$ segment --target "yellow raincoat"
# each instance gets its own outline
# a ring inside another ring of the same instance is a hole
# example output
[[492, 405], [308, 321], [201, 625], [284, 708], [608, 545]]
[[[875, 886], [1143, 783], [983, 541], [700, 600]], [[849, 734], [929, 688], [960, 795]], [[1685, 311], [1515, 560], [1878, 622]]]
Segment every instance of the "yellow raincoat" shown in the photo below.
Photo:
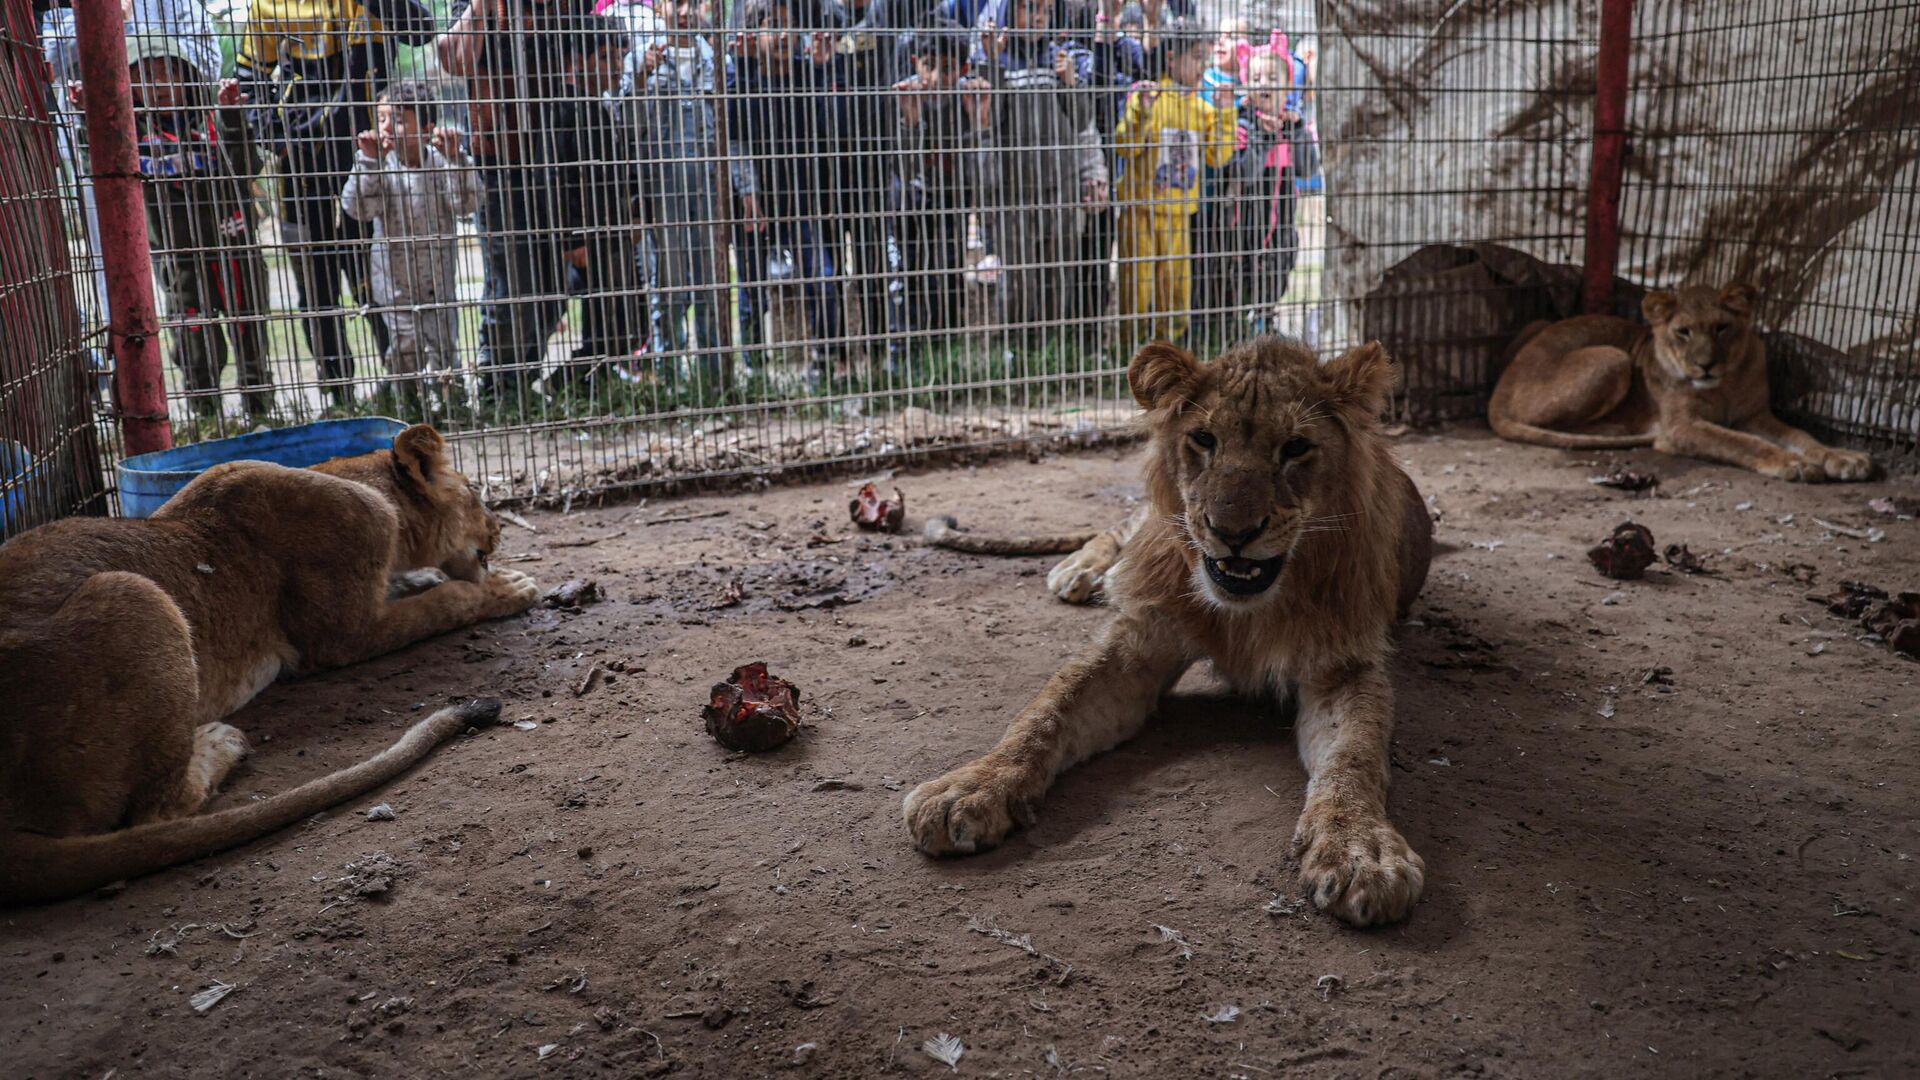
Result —
[[1122, 316], [1147, 316], [1130, 324], [1135, 334], [1180, 342], [1188, 330], [1191, 289], [1190, 222], [1199, 205], [1202, 166], [1218, 169], [1228, 164], [1234, 149], [1237, 116], [1232, 108], [1216, 108], [1197, 91], [1162, 78], [1156, 98], [1147, 106], [1139, 93], [1131, 94], [1115, 137], [1117, 153], [1125, 167], [1115, 195], [1119, 206], [1120, 303]]

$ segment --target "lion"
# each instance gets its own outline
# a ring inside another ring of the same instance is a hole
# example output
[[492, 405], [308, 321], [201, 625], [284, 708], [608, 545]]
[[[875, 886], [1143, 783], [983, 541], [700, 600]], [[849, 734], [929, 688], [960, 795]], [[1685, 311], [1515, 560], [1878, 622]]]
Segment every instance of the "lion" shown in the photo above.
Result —
[[[0, 902], [55, 900], [247, 842], [377, 786], [404, 771], [451, 734], [497, 717], [499, 701], [477, 701], [437, 711], [373, 758], [263, 801], [200, 817], [194, 814], [249, 749], [242, 733], [222, 721], [278, 678], [349, 665], [468, 624], [522, 612], [538, 598], [532, 578], [486, 565], [499, 540], [499, 523], [446, 458], [443, 438], [422, 424], [399, 432], [390, 449], [301, 470], [260, 462], [231, 462], [206, 470], [147, 520], [67, 519], [36, 528], [0, 546], [0, 770]], [[391, 584], [413, 567], [436, 571], [424, 592], [390, 599]]]
[[918, 848], [934, 856], [973, 853], [998, 845], [1017, 824], [1031, 824], [1046, 790], [1063, 770], [1133, 736], [1189, 665], [1204, 658], [1240, 693], [1292, 695], [1297, 705], [1296, 742], [1308, 775], [1307, 796], [1292, 839], [1302, 885], [1317, 907], [1359, 927], [1403, 918], [1422, 892], [1425, 866], [1386, 814], [1393, 694], [1386, 670], [1391, 628], [1423, 586], [1432, 552], [1432, 523], [1414, 483], [1394, 461], [1376, 420], [1392, 384], [1393, 365], [1377, 342], [1354, 349], [1321, 366], [1310, 350], [1292, 340], [1262, 336], [1204, 364], [1170, 343], [1151, 343], [1132, 359], [1127, 376], [1151, 434], [1144, 479], [1149, 509], [1106, 581], [1114, 616], [1086, 650], [1058, 672], [985, 756], [913, 789], [903, 800], [904, 823]]
[[1765, 350], [1750, 317], [1757, 294], [1751, 287], [1735, 282], [1718, 291], [1698, 285], [1647, 294], [1642, 304], [1646, 327], [1618, 317], [1591, 315], [1529, 327], [1516, 342], [1514, 358], [1501, 375], [1489, 404], [1489, 425], [1503, 438], [1565, 449], [1588, 450], [1645, 447], [1739, 466], [1774, 478], [1805, 482], [1866, 480], [1874, 470], [1866, 454], [1826, 447], [1811, 435], [1778, 419], [1770, 412]]

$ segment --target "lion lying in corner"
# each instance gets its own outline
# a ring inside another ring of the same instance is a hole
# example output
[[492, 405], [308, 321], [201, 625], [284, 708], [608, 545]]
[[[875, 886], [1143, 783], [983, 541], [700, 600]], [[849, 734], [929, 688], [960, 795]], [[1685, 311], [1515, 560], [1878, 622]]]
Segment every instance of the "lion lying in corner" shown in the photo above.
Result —
[[[401, 431], [390, 449], [301, 471], [259, 462], [234, 462], [208, 469], [148, 520], [67, 519], [34, 529], [0, 546], [0, 815], [0, 902], [44, 902], [244, 843], [376, 786], [408, 768], [447, 736], [497, 715], [498, 701], [479, 701], [438, 711], [374, 758], [263, 801], [205, 816], [192, 816], [248, 750], [242, 733], [221, 721], [278, 678], [348, 665], [471, 623], [525, 611], [538, 596], [530, 577], [485, 566], [500, 536], [498, 522], [445, 457], [443, 439], [429, 426]], [[412, 568], [435, 568], [445, 577], [416, 595], [389, 600], [389, 579]]]
[[1805, 482], [1866, 480], [1874, 467], [1867, 455], [1825, 447], [1812, 436], [1776, 418], [1770, 411], [1764, 348], [1750, 321], [1755, 292], [1746, 285], [1732, 284], [1719, 292], [1698, 286], [1648, 294], [1642, 305], [1647, 327], [1611, 316], [1583, 316], [1529, 329], [1497, 385], [1489, 405], [1489, 423], [1497, 434], [1512, 440], [1567, 449], [1617, 449], [1647, 446], [1666, 452], [1732, 464], [1776, 478]]
[[1432, 547], [1432, 522], [1412, 481], [1394, 461], [1376, 423], [1392, 380], [1391, 363], [1376, 343], [1355, 349], [1323, 366], [1298, 343], [1269, 336], [1241, 345], [1206, 366], [1170, 344], [1150, 344], [1131, 360], [1128, 377], [1152, 432], [1145, 475], [1149, 506], [1106, 579], [1115, 617], [1082, 655], [1066, 663], [987, 754], [909, 792], [902, 805], [906, 827], [920, 850], [941, 856], [996, 847], [1018, 823], [1032, 823], [1041, 799], [1060, 772], [1133, 736], [1187, 667], [1204, 658], [1241, 693], [1293, 695], [1297, 703], [1296, 738], [1309, 777], [1305, 805], [1293, 837], [1303, 886], [1316, 905], [1359, 927], [1401, 919], [1421, 894], [1425, 867], [1386, 815], [1393, 691], [1386, 672], [1390, 628], [1424, 584]]

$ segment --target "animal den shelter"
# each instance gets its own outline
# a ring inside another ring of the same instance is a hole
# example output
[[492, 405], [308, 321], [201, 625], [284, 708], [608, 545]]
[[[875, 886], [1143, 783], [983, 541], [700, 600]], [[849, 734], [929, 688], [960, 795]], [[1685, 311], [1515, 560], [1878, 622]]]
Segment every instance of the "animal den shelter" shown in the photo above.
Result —
[[[493, 561], [538, 580], [539, 605], [330, 672], [273, 684], [231, 718], [253, 749], [204, 811], [250, 806], [368, 758], [451, 700], [500, 698], [503, 723], [451, 739], [398, 779], [249, 844], [55, 903], [0, 908], [5, 1076], [1614, 1076], [1920, 1075], [1915, 896], [1916, 671], [1845, 583], [1914, 589], [1920, 413], [1920, 4], [1830, 0], [1361, 3], [718, 0], [700, 3], [510, 0], [475, 17], [466, 4], [2, 0], [0, 96], [0, 541], [71, 516], [143, 517], [210, 463], [263, 456], [295, 466], [387, 445], [405, 423], [429, 422], [504, 526]], [[929, 859], [901, 826], [904, 795], [978, 756], [1110, 615], [1050, 595], [1050, 557], [984, 558], [915, 542], [910, 533], [941, 512], [983, 535], [1096, 532], [1142, 501], [1140, 426], [1127, 363], [1144, 342], [1171, 338], [1204, 359], [1271, 332], [1331, 358], [1377, 340], [1400, 366], [1383, 425], [1436, 522], [1437, 559], [1394, 645], [1390, 817], [1425, 862], [1425, 890], [1404, 921], [1360, 932], [1315, 909], [1289, 848], [1305, 790], [1289, 706], [1239, 698], [1204, 664], [1185, 674], [1138, 737], [1059, 776], [1031, 825], [983, 855]], [[1879, 466], [1872, 482], [1805, 486], [1655, 450], [1563, 451], [1499, 441], [1480, 422], [1523, 329], [1588, 312], [1638, 320], [1650, 290], [1749, 283], [1776, 415]], [[702, 727], [709, 687], [756, 659], [798, 686], [799, 736], [768, 754], [728, 753]], [[1637, 581], [1602, 578], [1587, 552], [1625, 521], [1675, 547]], [[841, 510], [860, 480], [906, 493], [908, 535], [857, 531]]]

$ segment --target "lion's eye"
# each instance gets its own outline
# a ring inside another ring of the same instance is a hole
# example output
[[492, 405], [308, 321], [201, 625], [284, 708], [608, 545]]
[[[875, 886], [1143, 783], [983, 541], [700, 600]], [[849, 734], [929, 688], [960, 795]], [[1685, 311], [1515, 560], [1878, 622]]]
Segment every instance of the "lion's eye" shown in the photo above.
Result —
[[1304, 437], [1296, 436], [1284, 443], [1281, 448], [1281, 460], [1285, 461], [1300, 458], [1309, 452], [1313, 447], [1312, 442]]
[[1689, 328], [1685, 327], [1681, 327], [1674, 329], [1675, 336], [1682, 340], [1686, 340], [1690, 338], [1691, 332]]
[[1208, 451], [1215, 449], [1217, 445], [1217, 440], [1212, 434], [1203, 430], [1191, 431], [1189, 436], [1193, 443], [1202, 449]]

